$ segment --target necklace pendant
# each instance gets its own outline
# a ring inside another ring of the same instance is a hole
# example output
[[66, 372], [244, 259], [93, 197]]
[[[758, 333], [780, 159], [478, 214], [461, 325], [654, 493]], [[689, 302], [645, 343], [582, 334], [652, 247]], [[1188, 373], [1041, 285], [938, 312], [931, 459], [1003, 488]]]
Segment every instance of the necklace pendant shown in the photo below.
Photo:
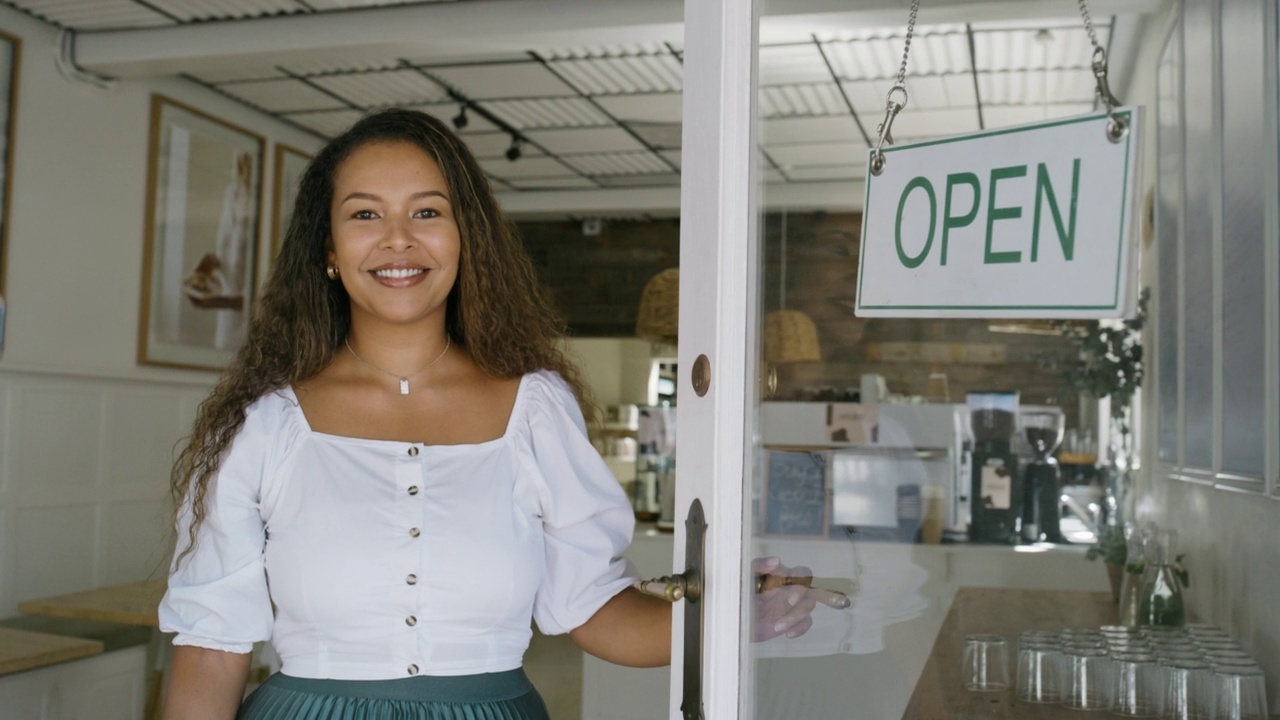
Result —
[[409, 383], [408, 378], [401, 377], [399, 382], [400, 394], [403, 395], [409, 395]]

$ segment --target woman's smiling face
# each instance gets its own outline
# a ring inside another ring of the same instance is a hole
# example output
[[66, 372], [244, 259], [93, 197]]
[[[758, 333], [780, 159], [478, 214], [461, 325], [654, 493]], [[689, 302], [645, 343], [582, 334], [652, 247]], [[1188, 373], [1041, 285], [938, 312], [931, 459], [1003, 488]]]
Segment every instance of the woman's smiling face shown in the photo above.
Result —
[[460, 235], [446, 180], [434, 159], [420, 147], [406, 142], [371, 143], [355, 149], [336, 169], [330, 211], [332, 232], [329, 262], [339, 270], [339, 278], [350, 296], [352, 324], [374, 319], [397, 324], [412, 323], [439, 314], [443, 320], [448, 296], [457, 277], [460, 252]]

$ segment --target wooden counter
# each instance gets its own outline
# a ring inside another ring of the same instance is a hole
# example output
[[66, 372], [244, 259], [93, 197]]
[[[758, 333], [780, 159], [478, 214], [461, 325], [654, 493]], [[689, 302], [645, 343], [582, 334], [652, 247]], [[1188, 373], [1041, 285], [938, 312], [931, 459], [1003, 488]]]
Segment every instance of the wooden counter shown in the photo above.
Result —
[[[905, 720], [1053, 720], [1057, 718], [1079, 720], [1081, 713], [1058, 706], [1019, 702], [1015, 699], [1012, 687], [1015, 682], [1017, 639], [1022, 630], [1060, 630], [1067, 627], [1097, 627], [1115, 622], [1116, 608], [1109, 592], [962, 587], [958, 590], [903, 716]], [[999, 692], [971, 692], [963, 688], [960, 676], [965, 635], [991, 633], [1005, 636], [1009, 643], [1010, 690]]]
[[104, 621], [158, 628], [158, 606], [167, 586], [164, 580], [131, 583], [97, 588], [90, 590], [22, 602], [18, 606], [19, 612], [38, 615]]
[[99, 641], [5, 628], [0, 628], [0, 675], [28, 670], [66, 661], [99, 654], [103, 652], [103, 643]]

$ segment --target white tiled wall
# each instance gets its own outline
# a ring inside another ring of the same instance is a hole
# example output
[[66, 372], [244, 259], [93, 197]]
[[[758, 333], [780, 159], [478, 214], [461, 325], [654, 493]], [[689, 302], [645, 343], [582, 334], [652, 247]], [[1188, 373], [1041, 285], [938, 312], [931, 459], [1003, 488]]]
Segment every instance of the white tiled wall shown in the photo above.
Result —
[[[191, 427], [197, 405], [215, 381], [212, 373], [139, 366], [136, 356], [146, 198], [150, 97], [159, 92], [274, 140], [307, 150], [318, 145], [316, 138], [272, 120], [215, 93], [178, 78], [121, 81], [113, 91], [102, 92], [66, 78], [55, 66], [56, 28], [0, 4], [0, 27], [23, 40], [12, 159], [11, 196], [4, 223], [9, 233], [1, 267], [7, 310], [6, 345], [0, 357], [0, 617], [12, 616], [23, 599], [140, 579], [165, 569], [169, 552], [167, 486], [175, 442]], [[271, 147], [267, 147], [265, 177], [270, 177]]]
[[169, 471], [177, 442], [190, 425], [191, 410], [208, 389], [200, 384], [144, 381], [0, 369], [0, 617], [14, 614], [18, 603], [27, 599], [160, 575], [166, 567], [171, 546], [167, 499]]
[[[1154, 362], [1149, 368], [1144, 413], [1153, 420], [1144, 428], [1144, 466], [1134, 490], [1134, 513], [1139, 521], [1150, 520], [1178, 532], [1178, 547], [1192, 580], [1184, 598], [1190, 615], [1197, 620], [1218, 624], [1238, 638], [1266, 670], [1273, 713], [1280, 710], [1280, 571], [1275, 567], [1280, 545], [1280, 477], [1271, 476], [1271, 496], [1256, 492], [1245, 492], [1175, 479], [1155, 459], [1159, 438], [1155, 421], [1162, 416], [1158, 395], [1160, 367]], [[1156, 109], [1156, 67], [1166, 38], [1178, 16], [1178, 3], [1172, 3], [1148, 29], [1135, 64], [1138, 69], [1124, 99], [1128, 102]], [[1142, 251], [1143, 284], [1152, 285], [1157, 281], [1156, 242]], [[1186, 324], [1182, 332], [1218, 343], [1218, 328]], [[1155, 152], [1146, 153], [1146, 178], [1155, 178]], [[1259, 394], [1267, 394], [1275, 379], [1254, 378]], [[1147, 347], [1155, 347], [1153, 334], [1160, 323], [1148, 323], [1146, 335]], [[1148, 114], [1147, 138], [1154, 137], [1155, 111]], [[1207, 36], [1214, 31], [1209, 27], [1193, 27], [1191, 31]], [[1258, 240], [1276, 246], [1274, 234]], [[1229, 415], [1234, 410], [1224, 402], [1221, 412]], [[1196, 57], [1193, 62], [1204, 65], [1210, 60]], [[1204, 13], [1192, 13], [1193, 23]], [[1268, 332], [1277, 333], [1273, 322]], [[1278, 311], [1271, 305], [1272, 319]], [[1269, 453], [1276, 453], [1273, 440]], [[1270, 366], [1275, 373], [1274, 354]]]

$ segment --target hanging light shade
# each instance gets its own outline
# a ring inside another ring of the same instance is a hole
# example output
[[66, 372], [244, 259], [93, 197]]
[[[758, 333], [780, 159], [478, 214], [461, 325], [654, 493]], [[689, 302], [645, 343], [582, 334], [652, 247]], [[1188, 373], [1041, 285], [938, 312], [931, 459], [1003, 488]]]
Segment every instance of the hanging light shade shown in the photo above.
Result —
[[676, 345], [678, 334], [679, 278], [679, 268], [671, 268], [662, 271], [653, 276], [644, 287], [638, 309], [635, 333], [637, 337], [657, 343]]
[[764, 321], [764, 358], [767, 363], [778, 364], [821, 361], [821, 355], [817, 329], [812, 319], [804, 312], [793, 310], [778, 310], [766, 314]]

